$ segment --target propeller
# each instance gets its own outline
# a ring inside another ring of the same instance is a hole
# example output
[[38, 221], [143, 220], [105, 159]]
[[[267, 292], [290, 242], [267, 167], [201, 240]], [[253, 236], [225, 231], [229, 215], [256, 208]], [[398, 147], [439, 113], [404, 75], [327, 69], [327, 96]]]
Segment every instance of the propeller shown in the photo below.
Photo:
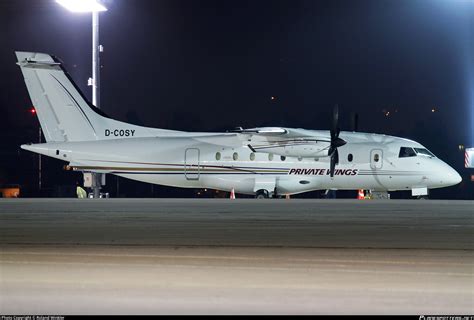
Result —
[[330, 147], [328, 153], [330, 157], [330, 177], [332, 178], [334, 175], [335, 168], [339, 161], [338, 147], [344, 146], [347, 142], [340, 138], [339, 137], [340, 130], [338, 126], [339, 118], [339, 109], [337, 103], [334, 107], [333, 112], [332, 126], [330, 132], [331, 140]]
[[358, 130], [358, 125], [359, 117], [358, 113], [352, 112], [351, 115], [351, 130], [355, 132], [359, 131]]

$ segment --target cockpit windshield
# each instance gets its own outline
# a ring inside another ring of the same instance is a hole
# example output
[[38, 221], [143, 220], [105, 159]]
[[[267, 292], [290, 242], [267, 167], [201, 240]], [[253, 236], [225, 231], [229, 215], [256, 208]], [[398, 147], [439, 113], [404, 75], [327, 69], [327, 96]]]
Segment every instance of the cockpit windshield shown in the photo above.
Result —
[[435, 157], [434, 154], [433, 154], [428, 150], [424, 148], [414, 148], [418, 156], [419, 155], [427, 156], [431, 157]]
[[402, 147], [401, 146], [399, 154], [399, 158], [412, 157], [414, 157], [418, 155], [432, 157], [436, 157], [430, 151], [424, 148], [423, 148]]
[[399, 158], [411, 157], [415, 157], [416, 155], [415, 151], [410, 147], [401, 147], [400, 150], [399, 154]]

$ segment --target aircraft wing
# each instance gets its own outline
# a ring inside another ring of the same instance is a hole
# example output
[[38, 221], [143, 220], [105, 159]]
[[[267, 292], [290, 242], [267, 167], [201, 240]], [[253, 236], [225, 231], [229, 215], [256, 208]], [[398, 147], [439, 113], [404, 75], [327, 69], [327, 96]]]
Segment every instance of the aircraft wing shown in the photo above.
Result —
[[277, 127], [260, 127], [247, 129], [239, 128], [223, 133], [182, 133], [172, 136], [167, 136], [168, 139], [187, 137], [199, 142], [226, 148], [238, 148], [246, 146], [253, 152], [272, 153], [278, 155], [301, 157], [327, 157], [330, 144], [330, 139], [329, 132]]
[[[297, 144], [301, 146], [308, 144], [312, 144], [319, 142], [323, 143], [324, 149], [330, 138], [328, 134], [324, 134], [320, 132], [303, 129], [299, 129], [278, 127], [260, 127], [247, 129], [239, 128], [230, 130], [225, 133], [181, 133], [165, 137], [169, 139], [176, 138], [191, 138], [197, 141], [224, 147], [238, 147], [247, 146], [254, 151], [258, 150], [261, 152], [270, 152], [274, 151], [272, 147], [283, 147], [286, 145], [293, 145]], [[268, 148], [270, 146], [269, 150], [263, 150]]]
[[303, 129], [299, 129], [279, 127], [261, 127], [246, 129], [240, 127], [229, 131], [228, 132], [254, 136], [265, 137], [269, 138], [276, 137], [285, 139], [306, 138], [310, 137], [314, 139], [315, 133], [309, 130]]
[[321, 157], [328, 156], [328, 152], [330, 144], [330, 139], [329, 132], [315, 131], [303, 129], [298, 129], [278, 127], [261, 127], [248, 129], [238, 128], [230, 132], [241, 134], [240, 135], [247, 138], [245, 140], [248, 147], [254, 152], [271, 153], [284, 156], [307, 157]]
[[247, 144], [245, 138], [239, 134], [235, 133], [222, 133], [220, 134], [214, 134], [193, 136], [193, 139], [205, 143], [212, 144], [224, 147], [238, 148], [243, 146]]

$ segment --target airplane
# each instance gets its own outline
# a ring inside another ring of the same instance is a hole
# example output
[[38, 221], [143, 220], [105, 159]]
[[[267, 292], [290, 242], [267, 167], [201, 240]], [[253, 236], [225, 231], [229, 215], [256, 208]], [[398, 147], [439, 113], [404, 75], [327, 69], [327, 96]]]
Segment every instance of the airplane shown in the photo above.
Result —
[[338, 127], [338, 108], [334, 108], [331, 130], [311, 130], [277, 127], [239, 128], [222, 133], [188, 132], [143, 127], [111, 119], [87, 100], [66, 71], [62, 62], [54, 56], [44, 53], [16, 52], [17, 62], [23, 75], [32, 102], [47, 143], [25, 144], [20, 148], [68, 162], [71, 170], [111, 174], [134, 180], [155, 184], [186, 188], [206, 188], [251, 195], [262, 198], [292, 195], [317, 190], [354, 190], [363, 189], [383, 192], [405, 190], [411, 190], [413, 196], [427, 195], [430, 189], [448, 187], [460, 183], [462, 179], [456, 171], [419, 143], [408, 139], [381, 134], [341, 131]]

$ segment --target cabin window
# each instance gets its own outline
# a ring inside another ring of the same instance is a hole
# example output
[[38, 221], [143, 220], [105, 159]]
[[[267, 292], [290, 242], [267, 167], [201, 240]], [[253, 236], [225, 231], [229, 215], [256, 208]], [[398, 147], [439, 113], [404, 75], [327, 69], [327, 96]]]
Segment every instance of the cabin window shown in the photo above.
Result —
[[380, 158], [380, 156], [377, 152], [375, 155], [374, 153], [374, 162], [379, 162]]
[[299, 158], [298, 156], [298, 161], [302, 161], [303, 158], [300, 156]]
[[271, 153], [268, 154], [268, 159], [269, 161], [273, 161], [274, 155]]
[[352, 154], [348, 154], [348, 162], [352, 162], [353, 160], [353, 155]]
[[286, 156], [281, 155], [283, 156], [280, 157], [281, 161], [285, 161], [286, 160]]
[[255, 160], [255, 153], [251, 152], [253, 153], [250, 153], [250, 160], [253, 161]]
[[399, 158], [410, 157], [415, 157], [416, 155], [415, 150], [414, 152], [413, 148], [407, 147], [401, 147], [400, 150], [399, 154]]
[[239, 153], [235, 152], [233, 154], [233, 160], [236, 161], [238, 160], [238, 154]]
[[221, 153], [219, 152], [217, 152], [215, 156], [215, 159], [219, 161], [221, 158]]

